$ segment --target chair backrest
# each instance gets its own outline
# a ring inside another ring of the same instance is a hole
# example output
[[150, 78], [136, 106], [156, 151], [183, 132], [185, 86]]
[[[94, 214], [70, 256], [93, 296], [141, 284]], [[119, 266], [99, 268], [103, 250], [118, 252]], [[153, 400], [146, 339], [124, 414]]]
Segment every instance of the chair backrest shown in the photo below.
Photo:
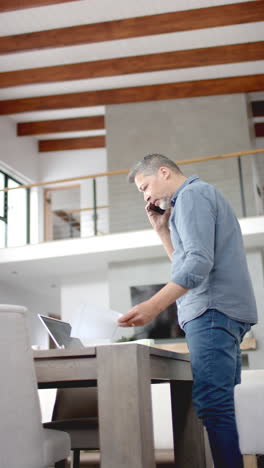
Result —
[[28, 312], [26, 308], [20, 306], [6, 305], [0, 305], [0, 373], [1, 377], [0, 394], [0, 468], [44, 468], [44, 430], [41, 424], [41, 415], [37, 389], [37, 385], [30, 339]]
[[155, 449], [169, 450], [173, 450], [173, 434], [172, 423], [171, 406], [170, 383], [162, 383], [160, 384], [151, 384], [152, 398], [153, 424], [154, 436], [154, 443]]
[[81, 419], [94, 418], [98, 418], [98, 403], [97, 388], [91, 387], [86, 388], [66, 388], [58, 389], [57, 395], [52, 418], [53, 421], [60, 420]]
[[264, 380], [258, 380], [255, 382], [250, 382], [248, 381], [235, 386], [235, 409], [237, 426], [239, 437], [239, 442], [241, 453], [248, 455], [252, 454], [256, 455], [259, 454], [264, 455], [264, 449], [263, 425], [264, 413], [264, 402], [263, 398], [264, 392]]

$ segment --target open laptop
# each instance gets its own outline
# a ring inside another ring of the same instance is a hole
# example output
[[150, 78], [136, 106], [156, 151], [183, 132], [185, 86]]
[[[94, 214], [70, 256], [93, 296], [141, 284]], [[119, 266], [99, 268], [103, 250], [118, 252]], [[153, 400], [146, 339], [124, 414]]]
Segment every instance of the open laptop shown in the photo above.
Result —
[[38, 314], [38, 316], [45, 328], [48, 332], [53, 341], [58, 348], [83, 348], [84, 346], [80, 339], [71, 336], [71, 330], [72, 328], [70, 324], [61, 320]]

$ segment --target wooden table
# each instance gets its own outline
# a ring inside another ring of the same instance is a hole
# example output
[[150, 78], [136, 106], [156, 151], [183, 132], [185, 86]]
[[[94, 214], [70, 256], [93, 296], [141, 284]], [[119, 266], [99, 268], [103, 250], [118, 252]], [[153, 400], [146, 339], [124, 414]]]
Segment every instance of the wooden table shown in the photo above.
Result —
[[151, 396], [151, 382], [162, 382], [169, 381], [171, 386], [173, 428], [174, 434], [175, 464], [176, 468], [204, 468], [206, 465], [204, 447], [204, 434], [202, 426], [196, 417], [192, 408], [191, 397], [192, 375], [190, 366], [189, 357], [178, 353], [158, 349], [134, 343], [86, 347], [79, 350], [70, 350], [60, 349], [44, 351], [35, 351], [34, 356], [38, 383], [40, 388], [84, 386], [98, 386], [98, 399], [101, 463], [101, 468], [155, 468]]

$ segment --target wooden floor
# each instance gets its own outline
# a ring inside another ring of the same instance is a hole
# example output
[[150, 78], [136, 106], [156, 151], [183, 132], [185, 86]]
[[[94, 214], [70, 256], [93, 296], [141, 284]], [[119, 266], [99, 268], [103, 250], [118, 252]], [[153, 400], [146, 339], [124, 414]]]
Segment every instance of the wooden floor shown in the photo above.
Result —
[[[93, 452], [87, 453], [83, 452], [81, 455], [81, 459], [80, 468], [99, 468], [100, 466], [100, 456], [99, 452], [97, 452], [91, 453]], [[262, 456], [258, 456], [257, 459], [257, 465], [255, 465], [253, 460], [248, 459], [247, 461], [249, 464], [247, 464], [245, 468], [253, 468], [257, 466], [257, 468], [264, 468], [264, 455]], [[157, 464], [157, 468], [169, 468], [173, 465], [172, 461], [171, 463], [161, 463], [161, 461]], [[70, 468], [70, 461], [68, 464], [68, 468]]]
[[[100, 466], [100, 452], [98, 451], [93, 452], [91, 451], [86, 451], [81, 452], [80, 468], [99, 468]], [[171, 450], [158, 450], [156, 454], [157, 466], [157, 468], [171, 468], [173, 464], [173, 451]], [[68, 460], [68, 467], [66, 468], [70, 468], [70, 460]]]

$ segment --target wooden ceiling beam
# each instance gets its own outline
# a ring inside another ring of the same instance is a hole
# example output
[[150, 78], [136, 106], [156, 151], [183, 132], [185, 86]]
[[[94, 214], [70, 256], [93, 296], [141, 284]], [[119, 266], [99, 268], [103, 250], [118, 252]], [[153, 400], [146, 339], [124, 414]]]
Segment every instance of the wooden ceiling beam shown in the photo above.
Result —
[[95, 148], [100, 148], [105, 147], [106, 143], [105, 140], [105, 136], [94, 136], [96, 137], [73, 138], [62, 139], [46, 140], [41, 140], [38, 142], [39, 152], [63, 151], [68, 150], [90, 149]]
[[253, 117], [260, 117], [264, 116], [264, 101], [253, 101], [252, 104], [252, 109]]
[[0, 13], [5, 12], [17, 10], [46, 6], [62, 3], [66, 3], [72, 1], [78, 1], [76, 0], [22, 0], [24, 1], [18, 0], [1, 0], [0, 7]]
[[99, 116], [95, 116], [76, 118], [56, 120], [41, 121], [18, 123], [17, 126], [17, 136], [24, 136], [45, 134], [78, 131], [96, 130], [105, 128], [104, 116], [100, 114]]
[[255, 126], [255, 133], [256, 137], [264, 137], [264, 122], [257, 122], [259, 123], [255, 123], [254, 128]]
[[264, 89], [264, 74], [257, 74], [259, 75], [240, 76], [225, 78], [213, 79], [162, 84], [124, 88], [100, 90], [85, 92], [26, 98], [0, 101], [0, 115], [4, 115], [45, 110], [53, 110], [97, 106], [152, 101], [183, 98], [188, 98], [204, 96], [261, 91]]
[[109, 41], [144, 36], [208, 28], [261, 21], [264, 20], [264, 0], [258, 0], [210, 7], [145, 16], [77, 26], [0, 37], [0, 54], [6, 54], [14, 52], [62, 47], [99, 42]]
[[257, 42], [220, 46], [163, 53], [152, 54], [139, 56], [126, 57], [80, 63], [23, 70], [17, 70], [10, 72], [4, 72], [0, 73], [0, 88], [22, 85], [57, 82], [71, 80], [79, 80], [100, 77], [140, 73], [205, 66], [261, 60], [264, 59], [264, 41]]

